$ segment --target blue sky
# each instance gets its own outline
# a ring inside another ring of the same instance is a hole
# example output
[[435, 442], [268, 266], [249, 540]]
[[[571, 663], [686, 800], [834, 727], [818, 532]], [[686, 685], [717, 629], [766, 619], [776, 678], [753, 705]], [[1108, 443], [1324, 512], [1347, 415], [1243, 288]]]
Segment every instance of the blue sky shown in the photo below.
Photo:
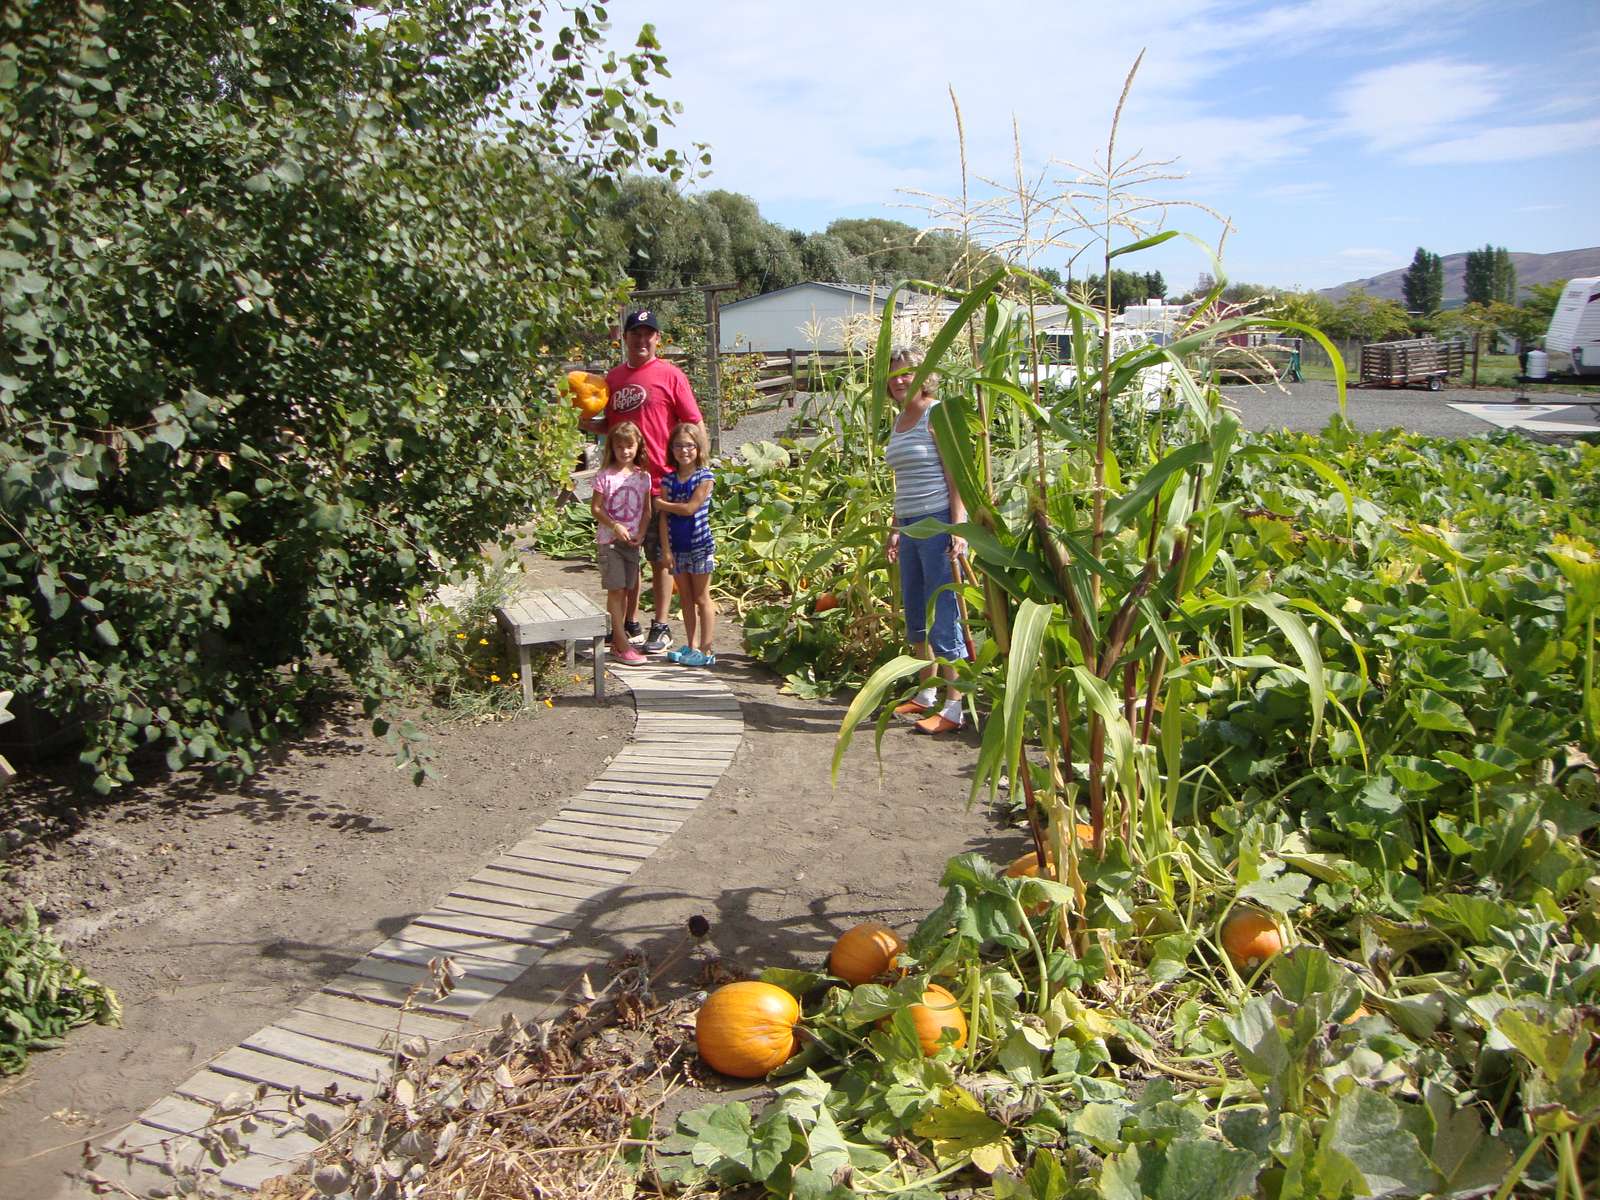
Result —
[[[869, 0], [665, 5], [616, 0], [606, 5], [618, 43], [629, 42], [645, 20], [654, 23], [673, 75], [660, 90], [684, 104], [675, 140], [710, 142], [714, 174], [703, 184], [751, 195], [767, 219], [811, 232], [840, 217], [886, 216], [922, 227], [935, 222], [919, 194], [960, 195], [959, 163], [949, 88], [961, 103], [975, 197], [995, 194], [976, 180], [1014, 181], [1013, 117], [1020, 135], [1024, 176], [1052, 193], [1105, 152], [1106, 132], [1124, 77], [1141, 49], [1146, 53], [1123, 116], [1117, 154], [1139, 152], [1185, 177], [1144, 189], [1152, 196], [1198, 202], [1232, 220], [1222, 260], [1229, 277], [1289, 287], [1323, 287], [1406, 265], [1419, 244], [1443, 255], [1490, 243], [1538, 253], [1600, 244], [1600, 0], [1318, 0], [1314, 3], [1162, 0], [883, 4]], [[1180, 239], [1127, 262], [1141, 270], [1160, 269], [1173, 289], [1188, 288], [1208, 265], [1203, 253]], [[1219, 222], [1199, 210], [1173, 210], [1165, 223], [1215, 244]], [[1045, 247], [1035, 263], [1064, 269], [1068, 251]]]

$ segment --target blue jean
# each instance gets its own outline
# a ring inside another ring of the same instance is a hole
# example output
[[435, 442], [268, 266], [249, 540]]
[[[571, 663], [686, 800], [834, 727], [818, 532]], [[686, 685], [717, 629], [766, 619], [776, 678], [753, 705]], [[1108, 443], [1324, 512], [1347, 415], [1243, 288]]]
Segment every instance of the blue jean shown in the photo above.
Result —
[[[899, 561], [902, 602], [906, 618], [908, 641], [914, 645], [928, 642], [934, 655], [947, 660], [963, 660], [968, 657], [955, 593], [944, 586], [954, 582], [953, 566], [950, 557], [951, 535], [943, 532], [926, 538], [914, 538], [902, 532], [899, 541]], [[949, 523], [950, 513], [948, 508], [904, 520], [900, 524], [908, 526], [926, 518]], [[931, 634], [927, 627], [928, 604], [935, 591]]]

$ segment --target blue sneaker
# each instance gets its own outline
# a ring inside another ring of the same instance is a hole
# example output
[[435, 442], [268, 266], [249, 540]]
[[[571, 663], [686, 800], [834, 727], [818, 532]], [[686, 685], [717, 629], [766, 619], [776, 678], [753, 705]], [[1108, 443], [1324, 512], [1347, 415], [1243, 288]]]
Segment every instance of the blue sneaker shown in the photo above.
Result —
[[693, 652], [691, 647], [686, 644], [670, 651], [666, 655], [667, 660], [674, 663], [683, 663], [685, 655]]
[[676, 661], [681, 665], [696, 667], [706, 665], [706, 656], [698, 649], [686, 647]]

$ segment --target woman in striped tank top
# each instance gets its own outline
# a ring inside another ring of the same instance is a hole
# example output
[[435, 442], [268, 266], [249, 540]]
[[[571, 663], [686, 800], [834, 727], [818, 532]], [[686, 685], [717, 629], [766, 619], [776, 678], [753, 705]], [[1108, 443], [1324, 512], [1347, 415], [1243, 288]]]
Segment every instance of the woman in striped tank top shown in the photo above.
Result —
[[[923, 686], [913, 699], [896, 707], [895, 716], [914, 722], [916, 732], [933, 735], [951, 734], [960, 729], [964, 718], [961, 697], [954, 685], [955, 668], [949, 663], [967, 658], [965, 640], [954, 592], [940, 589], [954, 581], [954, 558], [966, 552], [966, 540], [946, 532], [918, 539], [900, 531], [926, 518], [953, 524], [966, 521], [966, 513], [929, 428], [929, 412], [937, 401], [926, 386], [913, 395], [909, 387], [921, 356], [910, 350], [896, 350], [889, 361], [888, 393], [899, 409], [885, 452], [895, 483], [894, 516], [886, 544], [887, 559], [900, 565], [901, 593], [908, 638], [916, 655], [947, 660], [938, 668], [932, 660], [923, 673]], [[940, 705], [935, 681], [936, 670], [946, 681], [944, 704]]]

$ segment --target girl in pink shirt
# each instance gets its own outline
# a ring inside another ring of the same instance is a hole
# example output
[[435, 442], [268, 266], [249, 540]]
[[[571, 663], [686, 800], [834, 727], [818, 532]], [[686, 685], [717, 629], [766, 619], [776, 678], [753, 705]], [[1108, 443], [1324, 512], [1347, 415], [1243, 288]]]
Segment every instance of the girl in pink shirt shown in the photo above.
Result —
[[610, 616], [612, 657], [618, 664], [633, 665], [648, 661], [628, 640], [625, 623], [640, 588], [640, 549], [650, 508], [651, 477], [640, 461], [643, 444], [639, 429], [629, 422], [615, 425], [606, 435], [602, 466], [594, 480], [591, 509], [596, 521], [597, 558]]

